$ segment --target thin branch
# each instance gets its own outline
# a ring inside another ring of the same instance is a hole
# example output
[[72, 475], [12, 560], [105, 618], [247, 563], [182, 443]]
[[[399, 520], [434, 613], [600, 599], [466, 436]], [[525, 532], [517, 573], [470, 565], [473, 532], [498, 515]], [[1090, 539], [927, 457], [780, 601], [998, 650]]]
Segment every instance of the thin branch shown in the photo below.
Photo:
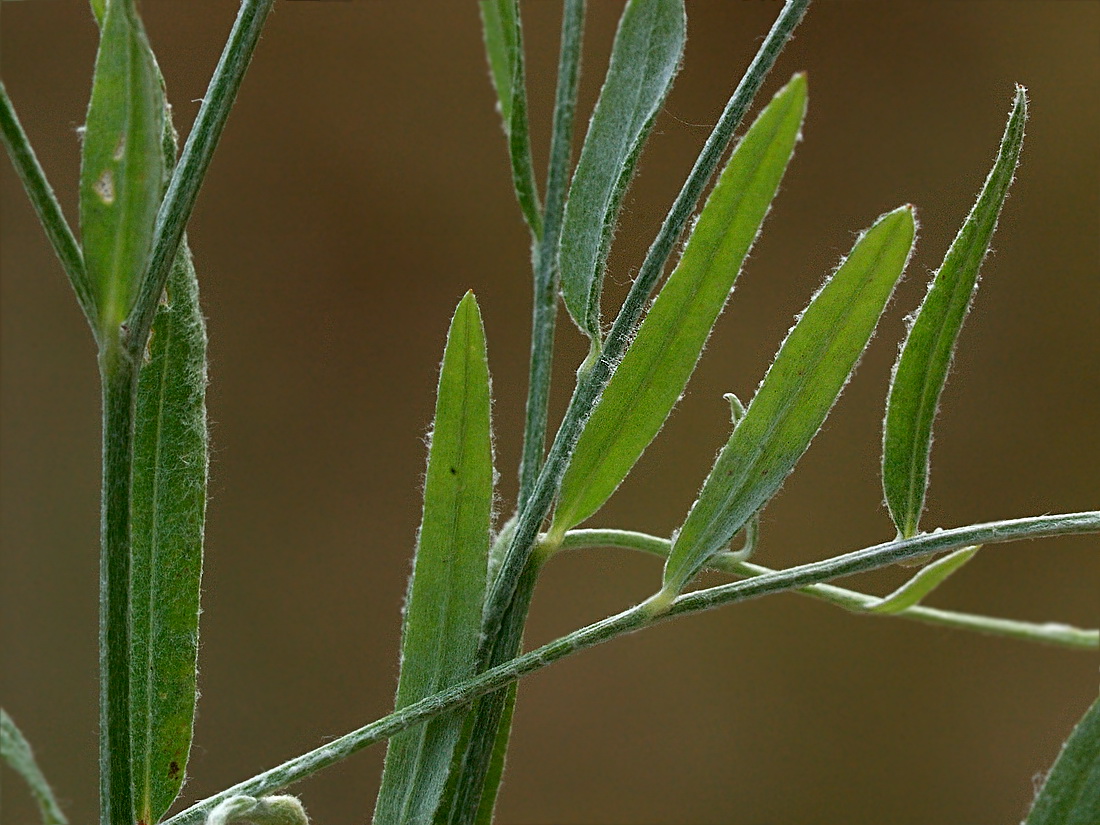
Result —
[[585, 7], [585, 0], [569, 0], [564, 6], [558, 76], [547, 178], [546, 202], [541, 235], [534, 248], [534, 278], [530, 374], [520, 475], [519, 507], [523, 507], [530, 495], [542, 467], [545, 448], [549, 396], [558, 301], [558, 254], [571, 157]]
[[[1061, 623], [1037, 623], [985, 616], [915, 605], [893, 613], [869, 612], [881, 602], [878, 597], [829, 584], [818, 583], [792, 591], [812, 597], [860, 615], [900, 617], [924, 623], [1032, 642], [1090, 651], [1100, 649], [1100, 630], [1079, 628]], [[667, 539], [633, 531], [602, 529], [582, 529], [567, 532], [560, 549], [576, 549], [598, 547], [612, 547], [641, 551], [667, 558], [672, 543]], [[735, 575], [752, 577], [776, 573], [774, 569], [736, 559], [738, 554], [727, 552], [714, 557], [706, 566], [710, 569]]]
[[199, 191], [265, 22], [275, 0], [242, 0], [238, 14], [178, 163], [174, 170], [155, 222], [151, 258], [144, 274], [135, 304], [126, 322], [128, 333], [127, 345], [133, 357], [140, 357], [172, 264], [178, 252]]
[[80, 247], [66, 219], [17, 115], [2, 81], [0, 81], [0, 130], [11, 161], [37, 214], [44, 231], [64, 269], [81, 308], [94, 330], [94, 303]]
[[669, 618], [803, 587], [839, 577], [877, 569], [905, 560], [976, 544], [986, 545], [1024, 539], [1100, 532], [1100, 510], [972, 525], [890, 542], [832, 558], [681, 596], [672, 603], [667, 613], [654, 615], [649, 601], [581, 629], [491, 669], [475, 677], [401, 709], [196, 804], [165, 821], [164, 825], [198, 825], [212, 808], [225, 799], [238, 794], [256, 796], [284, 788], [367, 747], [437, 715], [462, 706], [569, 655]]

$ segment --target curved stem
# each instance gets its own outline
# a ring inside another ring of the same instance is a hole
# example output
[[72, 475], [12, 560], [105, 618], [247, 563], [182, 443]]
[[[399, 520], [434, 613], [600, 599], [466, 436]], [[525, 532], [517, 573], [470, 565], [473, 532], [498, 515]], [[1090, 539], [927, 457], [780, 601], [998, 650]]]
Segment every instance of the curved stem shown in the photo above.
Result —
[[[868, 612], [882, 601], [878, 597], [830, 584], [818, 583], [797, 588], [794, 592], [813, 597], [857, 614], [872, 616], [891, 616], [909, 619], [928, 624], [1074, 649], [1095, 651], [1100, 648], [1100, 630], [1079, 628], [1061, 623], [1037, 623], [985, 616], [915, 605], [893, 613]], [[597, 547], [612, 547], [641, 551], [665, 558], [670, 551], [671, 542], [666, 539], [633, 531], [605, 529], [583, 529], [566, 532], [561, 549], [577, 549]], [[714, 557], [708, 564], [708, 568], [744, 577], [760, 576], [777, 572], [770, 568], [739, 560], [736, 553], [726, 552]]]
[[578, 630], [360, 728], [196, 804], [165, 821], [164, 825], [197, 825], [216, 804], [235, 794], [258, 796], [288, 786], [367, 747], [441, 713], [454, 709], [569, 655], [674, 616], [688, 614], [823, 582], [835, 578], [884, 567], [904, 560], [975, 544], [992, 544], [1024, 539], [1100, 532], [1100, 510], [972, 525], [890, 542], [816, 562], [677, 597], [665, 614], [655, 615], [647, 602]]

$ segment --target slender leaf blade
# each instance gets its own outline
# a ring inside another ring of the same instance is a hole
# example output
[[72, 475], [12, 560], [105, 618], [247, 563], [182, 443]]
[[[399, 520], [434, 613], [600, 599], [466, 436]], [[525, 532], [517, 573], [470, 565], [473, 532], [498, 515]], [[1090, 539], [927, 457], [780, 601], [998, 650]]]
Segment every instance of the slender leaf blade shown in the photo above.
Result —
[[677, 73], [683, 50], [686, 23], [683, 0], [629, 0], [620, 19], [606, 78], [593, 114], [573, 178], [564, 218], [560, 256], [562, 294], [569, 312], [582, 331], [595, 342], [600, 340], [600, 303], [604, 266], [622, 199], [647, 136]]
[[526, 93], [526, 81], [521, 19], [518, 0], [480, 0], [479, 4], [481, 15], [484, 41], [493, 85], [497, 93], [499, 109], [505, 134], [508, 140], [514, 188], [524, 217], [536, 239], [542, 235], [542, 221], [537, 185], [535, 181], [530, 143]]
[[516, 26], [518, 17], [517, 0], [480, 0], [479, 5], [481, 16], [486, 54], [489, 63], [491, 79], [497, 94], [501, 117], [506, 129], [510, 122], [512, 105], [512, 85], [517, 52]]
[[1096, 699], [1086, 712], [1064, 744], [1025, 821], [1025, 825], [1093, 825], [1100, 820], [1100, 699]]
[[1027, 117], [1027, 99], [1024, 87], [1017, 87], [1015, 100], [996, 159], [975, 204], [951, 246], [916, 315], [898, 357], [891, 382], [883, 428], [882, 480], [887, 507], [902, 538], [915, 536], [927, 491], [933, 425], [959, 334], [976, 293], [979, 274], [1019, 160]]
[[149, 254], [156, 214], [161, 198], [165, 165], [160, 149], [164, 126], [164, 99], [156, 66], [141, 23], [131, 0], [117, 0], [109, 4], [104, 18], [83, 142], [80, 188], [80, 219], [85, 263], [101, 330], [114, 329], [123, 321], [133, 303]]
[[38, 765], [30, 745], [6, 711], [0, 708], [0, 756], [9, 767], [21, 775], [27, 784], [39, 808], [43, 825], [67, 825], [67, 820], [56, 799], [53, 792]]
[[959, 549], [923, 567], [899, 588], [866, 609], [871, 613], [894, 614], [919, 604], [922, 600], [954, 573], [969, 561], [979, 550], [981, 546], [972, 546]]
[[665, 567], [663, 593], [678, 594], [714, 553], [719, 552], [762, 506], [776, 493], [821, 426], [855, 368], [906, 265], [915, 239], [915, 221], [912, 206], [905, 206], [882, 216], [860, 236], [846, 259], [814, 297], [785, 340], [742, 419], [723, 448], [675, 540]]
[[[493, 475], [490, 423], [489, 378], [481, 317], [472, 293], [468, 293], [459, 304], [451, 324], [440, 374], [435, 421], [429, 454], [421, 528], [405, 614], [401, 672], [395, 705], [399, 709], [472, 676], [480, 633], [486, 581]], [[391, 738], [374, 816], [375, 823], [420, 823], [431, 822], [445, 787], [449, 768], [467, 713], [459, 709]]]
[[182, 788], [190, 749], [196, 701], [199, 607], [208, 458], [205, 400], [206, 376], [206, 331], [198, 300], [198, 284], [186, 241], [172, 269], [164, 299], [155, 317], [147, 360], [139, 375], [131, 507], [131, 732], [135, 804], [140, 823], [155, 824], [168, 809]]
[[736, 148], [705, 205], [678, 264], [657, 297], [582, 432], [565, 475], [551, 532], [559, 535], [595, 513], [613, 493], [660, 430], [684, 390], [768, 210], [792, 156], [806, 111], [807, 89], [805, 75], [796, 75], [768, 104]]

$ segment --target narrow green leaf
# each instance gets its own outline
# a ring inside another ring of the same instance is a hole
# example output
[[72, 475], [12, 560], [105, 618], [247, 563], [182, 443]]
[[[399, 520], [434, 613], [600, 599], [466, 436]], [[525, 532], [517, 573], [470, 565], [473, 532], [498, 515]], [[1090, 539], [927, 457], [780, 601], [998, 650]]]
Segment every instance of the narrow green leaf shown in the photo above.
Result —
[[678, 594], [715, 553], [719, 551], [776, 492], [821, 427], [860, 358], [911, 253], [915, 237], [915, 221], [911, 205], [886, 214], [860, 236], [847, 258], [817, 293], [790, 332], [745, 413], [722, 450], [684, 524], [677, 535], [664, 571], [664, 595]]
[[0, 707], [0, 757], [25, 780], [38, 805], [44, 825], [67, 825], [67, 820], [58, 803], [49, 785], [37, 764], [30, 745], [5, 710]]
[[[467, 293], [460, 303], [451, 324], [441, 370], [425, 487], [423, 515], [405, 615], [401, 672], [395, 705], [399, 709], [472, 676], [481, 626], [486, 579], [493, 475], [490, 424], [489, 378], [481, 317], [473, 293]], [[466, 713], [459, 709], [390, 739], [374, 823], [431, 823], [441, 796]]]
[[529, 134], [526, 94], [525, 66], [519, 0], [479, 0], [484, 40], [492, 81], [497, 94], [502, 123], [508, 141], [515, 192], [525, 219], [536, 238], [541, 236], [542, 222], [537, 186], [534, 175]]
[[175, 262], [163, 301], [155, 317], [147, 362], [140, 371], [136, 415], [131, 520], [131, 702], [134, 802], [139, 821], [152, 825], [167, 811], [182, 787], [190, 748], [196, 700], [199, 606], [208, 457], [205, 402], [206, 372], [206, 331], [198, 300], [198, 286], [187, 243]]
[[517, 0], [480, 0], [479, 4], [483, 29], [483, 36], [493, 84], [497, 93], [501, 117], [506, 129], [510, 123], [512, 104], [512, 85], [517, 52]]
[[891, 614], [900, 612], [918, 604], [929, 594], [957, 570], [967, 563], [979, 550], [981, 546], [972, 546], [959, 549], [923, 567], [899, 588], [866, 609], [871, 613]]
[[124, 320], [134, 301], [149, 254], [156, 214], [161, 198], [165, 166], [160, 148], [164, 121], [164, 102], [159, 77], [145, 34], [131, 0], [113, 0], [104, 17], [83, 144], [80, 190], [80, 215], [85, 263], [98, 315], [100, 331], [115, 329]]
[[933, 424], [960, 330], [976, 293], [979, 274], [1019, 159], [1027, 116], [1026, 90], [1017, 86], [1015, 101], [994, 165], [973, 208], [951, 246], [916, 315], [895, 365], [888, 397], [883, 430], [882, 480], [887, 506], [901, 537], [915, 536], [927, 489]]
[[796, 75], [768, 104], [736, 148], [701, 213], [679, 263], [660, 292], [582, 432], [564, 478], [551, 532], [558, 536], [596, 512], [613, 493], [660, 430], [690, 378], [712, 328], [726, 302], [746, 256], [757, 235], [793, 153], [806, 110], [807, 90], [805, 75]]
[[600, 339], [600, 301], [605, 264], [621, 202], [647, 136], [671, 86], [682, 57], [686, 24], [683, 0], [629, 0], [620, 19], [606, 78], [593, 114], [574, 175], [565, 212], [560, 255], [562, 293], [569, 312], [582, 331], [596, 344]]
[[1024, 825], [1094, 825], [1100, 821], [1100, 699], [1096, 699], [1086, 712], [1066, 741], [1032, 807]]

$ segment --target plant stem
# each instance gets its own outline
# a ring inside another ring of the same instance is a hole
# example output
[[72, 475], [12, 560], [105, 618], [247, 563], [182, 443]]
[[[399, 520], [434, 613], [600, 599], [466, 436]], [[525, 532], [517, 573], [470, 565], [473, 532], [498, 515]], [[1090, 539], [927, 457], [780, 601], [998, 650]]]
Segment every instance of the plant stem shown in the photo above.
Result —
[[17, 116], [4, 84], [0, 80], [0, 132], [12, 162], [53, 248], [64, 269], [82, 310], [94, 330], [94, 302], [88, 282], [83, 258], [80, 248]]
[[100, 689], [100, 825], [131, 825], [134, 821], [132, 793], [130, 723], [130, 506], [138, 367], [118, 339], [107, 342], [99, 355], [103, 400], [103, 431], [99, 645]]
[[[1100, 649], [1100, 630], [1079, 628], [1059, 623], [1036, 623], [984, 616], [915, 605], [894, 613], [873, 613], [869, 611], [881, 601], [878, 597], [829, 584], [818, 583], [794, 590], [858, 614], [872, 616], [892, 616], [911, 619], [923, 623], [1034, 642], [1084, 650]], [[566, 532], [560, 549], [576, 549], [596, 547], [614, 547], [641, 551], [664, 557], [670, 552], [671, 542], [667, 539], [633, 531], [602, 529], [583, 529]], [[775, 569], [737, 560], [736, 554], [727, 552], [714, 557], [708, 563], [708, 568], [740, 576], [757, 576], [775, 573]]]
[[805, 13], [810, 0], [788, 0], [724, 110], [669, 212], [613, 325], [600, 356], [589, 371], [580, 376], [570, 402], [530, 497], [521, 507], [516, 529], [498, 574], [487, 597], [485, 633], [491, 640], [497, 635], [521, 574], [538, 538], [539, 529], [547, 516], [558, 490], [569, 458], [582, 429], [620, 358], [641, 315], [650, 293], [732, 136], [782, 48]]
[[209, 810], [228, 797], [239, 794], [256, 796], [286, 787], [369, 746], [439, 714], [454, 709], [571, 654], [669, 618], [757, 598], [895, 564], [900, 561], [975, 544], [991, 544], [1033, 538], [1100, 532], [1100, 510], [979, 524], [888, 542], [858, 551], [677, 597], [666, 614], [654, 615], [647, 602], [580, 629], [482, 673], [478, 676], [414, 703], [198, 803], [165, 821], [164, 825], [190, 825], [201, 822]]
[[546, 200], [541, 234], [534, 247], [534, 284], [529, 386], [520, 473], [519, 508], [523, 507], [530, 495], [541, 469], [545, 447], [558, 293], [558, 254], [571, 157], [585, 7], [585, 0], [567, 0], [563, 13], [558, 75], [546, 187]]
[[156, 219], [150, 260], [143, 275], [137, 298], [125, 325], [128, 332], [127, 346], [135, 359], [140, 358], [173, 262], [179, 250], [184, 232], [205, 175], [274, 0], [242, 0], [239, 11], [177, 165], [174, 170]]

